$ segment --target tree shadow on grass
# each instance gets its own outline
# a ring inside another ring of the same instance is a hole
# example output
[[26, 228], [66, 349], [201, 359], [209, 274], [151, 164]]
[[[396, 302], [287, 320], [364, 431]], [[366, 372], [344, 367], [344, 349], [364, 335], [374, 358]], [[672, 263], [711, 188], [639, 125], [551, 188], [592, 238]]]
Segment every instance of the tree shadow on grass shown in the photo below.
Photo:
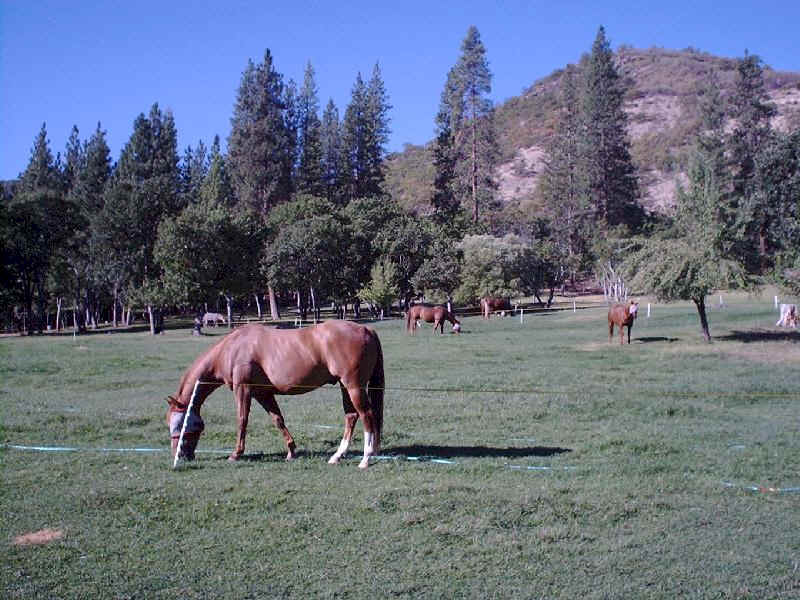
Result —
[[645, 343], [660, 342], [664, 342], [671, 343], [676, 342], [680, 340], [680, 338], [676, 338], [660, 336], [648, 336], [644, 337], [636, 337], [631, 340]]
[[737, 331], [733, 331], [729, 334], [716, 336], [712, 335], [712, 339], [722, 341], [737, 341], [745, 343], [759, 342], [780, 341], [800, 342], [800, 332], [794, 330], [788, 331], [774, 331], [758, 329], [760, 330]]

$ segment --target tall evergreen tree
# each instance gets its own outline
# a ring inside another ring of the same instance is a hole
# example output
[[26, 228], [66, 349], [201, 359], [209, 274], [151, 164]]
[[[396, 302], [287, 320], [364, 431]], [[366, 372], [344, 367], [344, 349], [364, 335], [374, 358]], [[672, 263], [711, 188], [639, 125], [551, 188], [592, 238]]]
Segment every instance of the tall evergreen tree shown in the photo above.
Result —
[[199, 190], [208, 172], [210, 159], [205, 145], [201, 139], [194, 150], [191, 146], [186, 147], [180, 166], [180, 173], [182, 201], [182, 205], [186, 206], [199, 200]]
[[343, 196], [341, 188], [342, 166], [343, 162], [342, 151], [341, 128], [338, 109], [330, 98], [323, 113], [321, 125], [321, 174], [323, 189], [323, 196], [331, 202], [341, 204]]
[[461, 46], [461, 57], [448, 74], [436, 119], [437, 135], [435, 152], [436, 160], [436, 182], [434, 203], [439, 211], [452, 212], [456, 197], [461, 204], [471, 203], [472, 223], [477, 225], [482, 213], [482, 207], [493, 205], [495, 188], [494, 171], [498, 157], [493, 106], [488, 96], [491, 91], [491, 74], [486, 56], [486, 51], [476, 27], [471, 26]]
[[[734, 119], [735, 125], [727, 140], [727, 146], [731, 159], [733, 175], [732, 193], [737, 207], [743, 235], [739, 249], [742, 256], [749, 254], [750, 269], [764, 271], [769, 267], [769, 231], [774, 220], [779, 217], [768, 203], [762, 202], [767, 196], [759, 192], [756, 171], [757, 156], [772, 142], [774, 137], [770, 120], [776, 114], [776, 108], [768, 99], [763, 79], [763, 67], [760, 57], [747, 54], [737, 62], [737, 78], [730, 104], [730, 116]], [[757, 251], [757, 257], [750, 252], [755, 240]]]
[[298, 117], [298, 160], [295, 189], [299, 193], [323, 196], [324, 192], [322, 150], [322, 125], [319, 115], [319, 105], [318, 92], [314, 76], [314, 70], [310, 62], [306, 66], [303, 84], [298, 97], [297, 107]]
[[[73, 185], [69, 191], [69, 196], [77, 208], [79, 223], [70, 239], [70, 267], [73, 279], [70, 291], [76, 307], [81, 308], [75, 312], [76, 324], [81, 329], [84, 325], [84, 315], [96, 313], [98, 296], [101, 283], [97, 267], [102, 260], [98, 253], [98, 236], [96, 231], [98, 216], [103, 208], [105, 187], [111, 175], [111, 163], [110, 150], [105, 138], [105, 134], [99, 122], [94, 132], [84, 147], [80, 170]], [[113, 302], [113, 321], [116, 326], [116, 302]]]
[[47, 137], [46, 125], [43, 124], [34, 142], [28, 166], [21, 175], [8, 210], [8, 235], [5, 261], [8, 269], [13, 275], [11, 281], [16, 282], [18, 295], [26, 316], [25, 326], [30, 330], [42, 331], [45, 325], [48, 296], [48, 276], [52, 270], [54, 252], [62, 248], [69, 231], [68, 224], [71, 220], [72, 211], [65, 201], [63, 181], [58, 162], [53, 156]]
[[627, 135], [627, 118], [623, 109], [624, 87], [614, 62], [613, 53], [601, 25], [592, 47], [591, 53], [583, 66], [582, 112], [581, 167], [586, 177], [587, 193], [594, 203], [595, 217], [599, 222], [609, 226], [624, 224], [635, 228], [642, 224], [644, 214], [637, 202], [639, 193], [635, 170], [629, 150], [630, 145]]
[[291, 191], [290, 175], [293, 162], [293, 142], [285, 120], [286, 104], [286, 93], [282, 75], [275, 69], [271, 53], [267, 48], [262, 62], [256, 65], [251, 59], [242, 75], [231, 122], [231, 132], [228, 142], [229, 169], [238, 200], [253, 209], [264, 217], [274, 205], [288, 199]]
[[233, 189], [225, 158], [221, 153], [219, 136], [215, 136], [210, 151], [209, 166], [206, 175], [201, 184], [199, 190], [199, 198], [201, 202], [232, 206], [234, 202], [235, 198]]
[[388, 140], [389, 130], [388, 125], [389, 121], [388, 114], [390, 107], [378, 64], [376, 64], [371, 78], [368, 84], [364, 82], [359, 72], [351, 94], [351, 100], [346, 110], [342, 126], [341, 142], [342, 146], [342, 184], [348, 201], [357, 198], [363, 198], [380, 194], [384, 176], [383, 163], [385, 152], [385, 145]]
[[161, 301], [158, 283], [160, 269], [154, 258], [153, 251], [158, 232], [158, 225], [162, 219], [177, 214], [181, 209], [177, 147], [177, 133], [171, 112], [162, 113], [156, 102], [152, 107], [148, 116], [140, 114], [134, 122], [134, 131], [122, 151], [120, 158], [105, 195], [103, 209], [98, 218], [99, 241], [103, 249], [104, 270], [112, 286], [115, 297], [124, 289], [136, 299], [150, 308], [158, 305]]
[[561, 98], [559, 118], [553, 136], [547, 146], [547, 156], [539, 187], [545, 210], [555, 230], [554, 241], [567, 257], [567, 263], [573, 275], [578, 271], [587, 258], [593, 212], [590, 208], [580, 165], [580, 117], [575, 69], [571, 64], [564, 72], [561, 82]]

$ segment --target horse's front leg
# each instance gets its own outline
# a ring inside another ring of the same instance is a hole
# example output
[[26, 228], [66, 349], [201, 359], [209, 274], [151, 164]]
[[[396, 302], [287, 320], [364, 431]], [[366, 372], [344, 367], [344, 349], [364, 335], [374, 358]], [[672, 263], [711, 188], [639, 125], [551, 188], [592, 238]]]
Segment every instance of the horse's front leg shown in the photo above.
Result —
[[632, 343], [631, 342], [631, 336], [632, 322], [629, 326], [628, 324], [628, 344]]
[[273, 394], [270, 393], [263, 388], [254, 396], [261, 406], [270, 414], [273, 423], [283, 436], [287, 450], [286, 460], [289, 461], [297, 457], [295, 440], [293, 438], [285, 424], [283, 416]]
[[614, 324], [613, 321], [609, 321], [609, 343], [612, 343], [613, 339]]
[[329, 458], [329, 464], [337, 464], [341, 458], [348, 450], [352, 437], [355, 426], [358, 420], [358, 414], [353, 406], [347, 389], [341, 385], [342, 402], [345, 415], [345, 426], [343, 436], [337, 451]]
[[241, 457], [245, 449], [245, 439], [251, 404], [250, 390], [249, 386], [240, 384], [234, 387], [235, 401], [237, 406], [238, 428], [236, 445], [232, 453], [229, 457], [229, 461], [236, 461]]

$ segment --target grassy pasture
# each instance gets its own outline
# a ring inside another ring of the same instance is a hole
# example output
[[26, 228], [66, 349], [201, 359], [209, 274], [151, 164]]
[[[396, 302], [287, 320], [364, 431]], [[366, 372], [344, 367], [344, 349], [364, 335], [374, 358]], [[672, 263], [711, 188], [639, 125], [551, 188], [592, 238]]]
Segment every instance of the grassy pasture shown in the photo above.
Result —
[[[798, 404], [800, 332], [775, 329], [776, 312], [767, 298], [726, 297], [727, 307], [709, 313], [714, 344], [703, 344], [695, 309], [689, 304], [655, 305], [649, 320], [643, 303], [630, 346], [608, 345], [604, 310], [586, 309], [490, 320], [464, 318], [462, 335], [432, 336], [429, 326], [409, 338], [398, 321], [376, 323], [388, 368], [383, 457], [362, 473], [356, 467], [362, 445], [360, 425], [353, 453], [338, 467], [325, 463], [341, 437], [342, 419], [338, 388], [330, 387], [279, 402], [302, 456], [285, 464], [283, 443], [264, 412], [253, 406], [245, 459], [234, 465], [225, 459], [234, 442], [235, 412], [228, 390], [218, 390], [203, 406], [206, 428], [195, 464], [171, 470], [163, 397], [175, 391], [181, 371], [218, 336], [191, 337], [189, 330], [171, 330], [159, 337], [136, 333], [0, 339], [1, 496], [2, 598], [677, 598], [800, 598], [800, 492], [800, 408]], [[63, 537], [44, 545], [16, 545], [15, 536], [47, 528], [61, 530]], [[18, 449], [8, 445], [79, 448], [62, 452]], [[780, 491], [753, 491], [751, 485]]]

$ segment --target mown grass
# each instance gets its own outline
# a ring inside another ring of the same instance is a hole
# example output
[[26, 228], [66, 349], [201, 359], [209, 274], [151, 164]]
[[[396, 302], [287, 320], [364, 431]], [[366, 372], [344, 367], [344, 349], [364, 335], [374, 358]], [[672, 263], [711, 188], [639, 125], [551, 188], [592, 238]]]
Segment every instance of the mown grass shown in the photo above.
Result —
[[[7, 338], [0, 341], [0, 433], [6, 445], [75, 447], [78, 452], [43, 452], [2, 448], [2, 596], [10, 598], [359, 598], [364, 597], [429, 598], [792, 598], [800, 596], [800, 493], [752, 491], [750, 485], [786, 490], [800, 486], [800, 410], [798, 400], [800, 333], [774, 329], [775, 311], [766, 299], [726, 298], [727, 306], [710, 314], [714, 344], [703, 344], [693, 307], [655, 305], [651, 317], [637, 320], [631, 345], [608, 344], [604, 310], [587, 309], [491, 320], [463, 319], [463, 335], [432, 336], [428, 328], [409, 338], [397, 321], [377, 323], [387, 366], [386, 424], [381, 459], [363, 473], [355, 467], [362, 444], [360, 429], [352, 457], [337, 467], [325, 463], [342, 435], [340, 392], [332, 386], [280, 403], [302, 455], [285, 464], [283, 444], [263, 410], [252, 411], [246, 459], [233, 465], [225, 460], [234, 440], [235, 414], [229, 391], [218, 390], [203, 407], [206, 429], [195, 464], [171, 470], [163, 398], [174, 391], [183, 368], [217, 336], [191, 337], [189, 330], [171, 330], [159, 337], [136, 333], [52, 338]], [[41, 546], [15, 546], [14, 536], [50, 527], [64, 531], [64, 538]], [[103, 451], [137, 448], [156, 451]]]

